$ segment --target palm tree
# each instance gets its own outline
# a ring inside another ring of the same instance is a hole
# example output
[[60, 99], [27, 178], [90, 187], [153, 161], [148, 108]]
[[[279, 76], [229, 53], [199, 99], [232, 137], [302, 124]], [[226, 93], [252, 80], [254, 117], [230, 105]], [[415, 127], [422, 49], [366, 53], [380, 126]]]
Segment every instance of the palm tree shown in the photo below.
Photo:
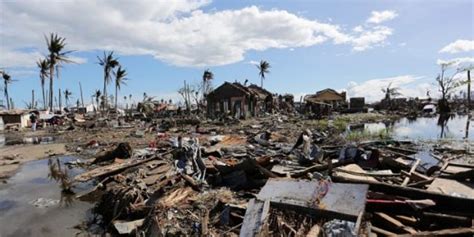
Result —
[[202, 77], [203, 81], [203, 97], [205, 98], [209, 92], [210, 88], [210, 81], [214, 79], [214, 74], [208, 69], [207, 68], [204, 72]]
[[104, 74], [104, 82], [103, 93], [104, 97], [103, 108], [105, 111], [107, 97], [107, 93], [106, 88], [107, 90], [107, 84], [110, 83], [111, 79], [111, 73], [113, 73], [113, 71], [112, 71], [115, 67], [119, 65], [118, 58], [114, 58], [113, 53], [113, 51], [109, 52], [108, 53], [104, 51], [103, 59], [98, 56], [97, 57], [99, 61], [99, 65], [103, 66]]
[[117, 102], [118, 94], [118, 90], [120, 90], [121, 85], [126, 85], [125, 81], [129, 79], [125, 77], [127, 76], [127, 71], [120, 66], [119, 66], [115, 74], [115, 109], [117, 109]]
[[392, 82], [390, 82], [386, 88], [382, 88], [381, 90], [385, 95], [385, 99], [384, 99], [388, 104], [389, 110], [392, 106], [392, 98], [398, 96], [402, 95], [401, 94], [399, 91], [400, 88], [396, 87], [390, 87], [392, 86]]
[[70, 90], [66, 89], [64, 92], [65, 100], [66, 103], [66, 107], [70, 107], [68, 105], [69, 101], [70, 97], [71, 99], [72, 93]]
[[394, 97], [399, 96], [402, 94], [399, 92], [400, 88], [396, 87], [391, 88], [392, 83], [390, 82], [387, 87], [388, 88], [383, 88], [381, 89], [382, 91], [385, 95], [385, 99], [388, 101], [389, 101]]
[[259, 75], [261, 78], [261, 86], [263, 89], [263, 81], [265, 78], [265, 74], [270, 72], [269, 70], [271, 66], [270, 65], [267, 61], [263, 60], [261, 60], [259, 65], [257, 65], [257, 67], [259, 70]]
[[10, 100], [8, 92], [8, 83], [9, 85], [12, 81], [11, 76], [7, 73], [4, 71], [0, 71], [0, 74], [2, 74], [2, 76], [4, 83], [4, 94], [6, 98], [7, 104], [7, 108], [9, 111], [11, 107], [10, 104]]
[[47, 56], [49, 64], [50, 89], [50, 99], [49, 104], [50, 110], [53, 110], [53, 84], [54, 72], [56, 69], [56, 77], [59, 78], [59, 68], [61, 63], [70, 63], [74, 62], [67, 58], [67, 54], [71, 53], [73, 51], [63, 51], [66, 45], [64, 36], [63, 38], [54, 33], [51, 33], [49, 39], [45, 36], [46, 41], [49, 53], [49, 55]]
[[41, 85], [42, 89], [43, 104], [43, 108], [45, 109], [47, 108], [47, 104], [45, 94], [45, 86], [46, 78], [48, 77], [49, 73], [49, 63], [47, 59], [41, 59], [37, 61], [37, 65], [40, 70], [39, 76], [40, 76]]
[[100, 90], [98, 89], [94, 92], [93, 97], [95, 97], [96, 102], [97, 106], [98, 109], [99, 106], [99, 99], [100, 99], [102, 94]]

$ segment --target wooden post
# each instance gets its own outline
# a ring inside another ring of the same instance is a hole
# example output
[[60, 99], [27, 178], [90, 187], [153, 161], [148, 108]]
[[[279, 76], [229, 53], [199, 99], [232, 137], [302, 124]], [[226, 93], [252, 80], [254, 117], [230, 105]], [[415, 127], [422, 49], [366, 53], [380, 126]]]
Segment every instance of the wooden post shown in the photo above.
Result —
[[415, 171], [421, 160], [419, 159], [417, 159], [414, 164], [411, 168], [409, 172], [407, 178], [406, 176], [402, 184], [400, 185], [402, 186], [406, 186], [410, 180], [410, 178], [411, 174]]

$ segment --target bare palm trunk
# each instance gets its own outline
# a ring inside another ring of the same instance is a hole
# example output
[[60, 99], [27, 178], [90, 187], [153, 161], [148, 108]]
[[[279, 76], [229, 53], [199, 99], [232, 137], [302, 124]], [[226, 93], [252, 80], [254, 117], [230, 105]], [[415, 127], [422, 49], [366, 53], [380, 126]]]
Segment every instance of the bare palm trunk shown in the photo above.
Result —
[[61, 109], [62, 105], [62, 98], [61, 89], [59, 89], [59, 101], [58, 99], [59, 103], [59, 110], [62, 114], [62, 107]]
[[261, 77], [261, 88], [263, 88], [263, 77]]
[[[45, 93], [44, 83], [42, 83], [42, 92], [43, 104], [43, 108], [46, 109], [47, 105], [45, 104], [47, 104], [46, 100]], [[44, 82], [44, 77], [42, 77], [42, 81]]]
[[49, 108], [51, 112], [54, 112], [53, 105], [53, 97], [54, 99], [53, 86], [54, 70], [54, 66], [50, 66], [50, 86], [49, 90], [50, 94], [49, 99], [50, 100], [49, 103]]
[[106, 89], [107, 83], [107, 77], [108, 77], [106, 72], [104, 70], [104, 80], [103, 95], [103, 102], [102, 107], [103, 105], [103, 109], [105, 112], [107, 97], [107, 93]]
[[115, 90], [115, 110], [117, 110], [117, 100], [118, 96], [117, 98], [118, 94], [118, 88], [116, 85]]
[[4, 91], [7, 102], [7, 109], [10, 110], [10, 101], [8, 91], [8, 86], [6, 81], [5, 80], [5, 84], [4, 87], [5, 85]]

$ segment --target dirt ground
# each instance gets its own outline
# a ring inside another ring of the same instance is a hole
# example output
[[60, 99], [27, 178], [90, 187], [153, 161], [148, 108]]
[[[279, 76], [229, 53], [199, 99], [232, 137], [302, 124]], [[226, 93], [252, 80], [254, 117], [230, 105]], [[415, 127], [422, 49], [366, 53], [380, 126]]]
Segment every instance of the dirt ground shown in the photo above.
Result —
[[46, 158], [50, 156], [57, 155], [62, 155], [67, 154], [66, 148], [64, 143], [55, 143], [56, 144], [22, 145], [9, 146], [0, 148], [0, 180], [6, 179], [15, 173], [16, 170], [24, 163], [29, 161], [41, 159]]

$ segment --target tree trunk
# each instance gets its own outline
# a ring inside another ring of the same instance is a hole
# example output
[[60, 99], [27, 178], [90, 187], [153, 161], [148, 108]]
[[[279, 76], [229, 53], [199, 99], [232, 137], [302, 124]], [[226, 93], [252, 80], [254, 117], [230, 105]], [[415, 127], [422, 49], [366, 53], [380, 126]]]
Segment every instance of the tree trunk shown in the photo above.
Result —
[[105, 111], [107, 98], [107, 94], [106, 90], [108, 75], [105, 69], [104, 70], [104, 79], [103, 96], [103, 102], [102, 106], [104, 111]]
[[84, 107], [84, 103], [83, 96], [82, 86], [80, 82], [79, 83], [80, 89], [81, 99], [81, 103], [82, 107]]
[[50, 86], [49, 90], [50, 94], [49, 99], [50, 99], [49, 108], [51, 112], [54, 112], [53, 105], [53, 100], [54, 96], [52, 95], [54, 94], [53, 91], [53, 86], [54, 70], [54, 65], [50, 65]]
[[43, 105], [43, 109], [45, 109], [45, 111], [47, 106], [46, 103], [45, 91], [44, 86], [44, 76], [42, 79], [43, 84], [42, 82], [42, 91]]
[[62, 107], [61, 109], [62, 105], [62, 97], [61, 90], [59, 87], [58, 91], [59, 89], [59, 93], [58, 97], [59, 95], [58, 101], [58, 105], [60, 113], [62, 113]]
[[32, 90], [32, 98], [31, 105], [31, 109], [35, 109], [35, 99], [34, 90]]
[[118, 86], [115, 86], [115, 110], [117, 110], [117, 100], [118, 96], [117, 98], [118, 94]]
[[261, 88], [263, 88], [263, 77], [261, 77]]
[[5, 85], [4, 91], [5, 89], [5, 95], [7, 102], [7, 110], [10, 110], [10, 101], [8, 93], [8, 85], [6, 81], [5, 80], [5, 84], [4, 87]]

